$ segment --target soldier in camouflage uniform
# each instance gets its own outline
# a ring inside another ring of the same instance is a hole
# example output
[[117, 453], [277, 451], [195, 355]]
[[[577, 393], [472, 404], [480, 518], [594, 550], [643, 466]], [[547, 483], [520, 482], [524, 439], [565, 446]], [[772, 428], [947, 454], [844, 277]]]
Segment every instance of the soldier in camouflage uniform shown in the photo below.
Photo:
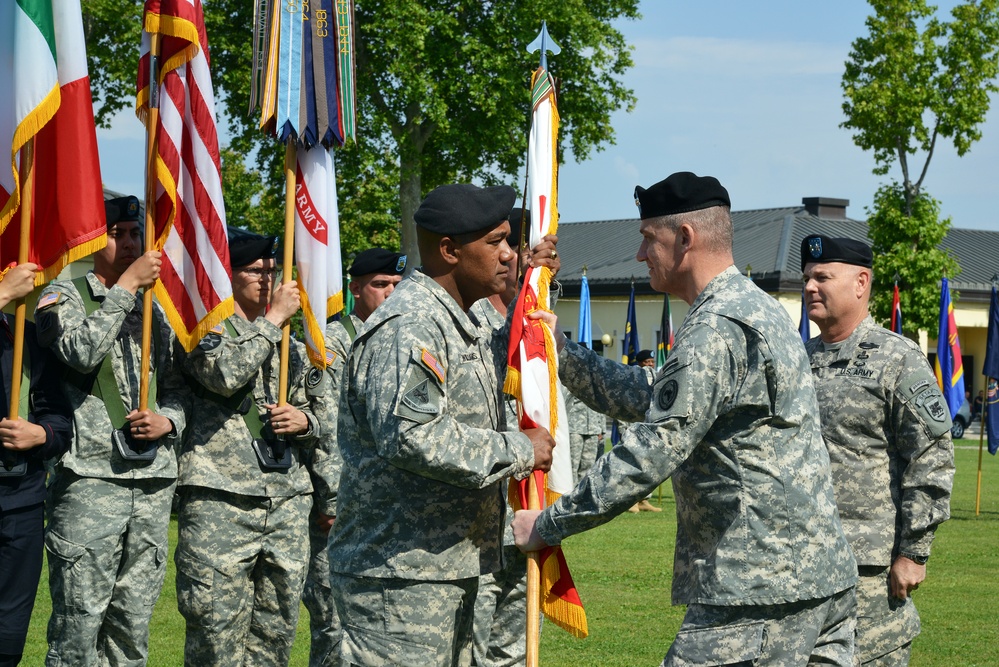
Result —
[[176, 553], [178, 609], [186, 620], [185, 664], [191, 666], [287, 666], [294, 638], [309, 555], [307, 538], [312, 486], [308, 471], [301, 462], [303, 448], [314, 447], [321, 431], [309, 407], [310, 396], [324, 390], [324, 372], [309, 368], [303, 345], [293, 341], [288, 359], [288, 404], [278, 407], [281, 325], [299, 309], [299, 294], [294, 281], [278, 286], [271, 299], [277, 239], [230, 229], [229, 247], [232, 264], [235, 315], [211, 332], [182, 360], [195, 401], [180, 458], [178, 541]]
[[[480, 575], [475, 603], [473, 626], [473, 666], [478, 667], [509, 667], [526, 664], [527, 558], [514, 544], [511, 523], [513, 513], [507, 512], [503, 537], [503, 567], [498, 571]], [[507, 370], [507, 338], [493, 333], [500, 332], [506, 323], [508, 308], [517, 296], [518, 284], [518, 268], [526, 266], [528, 255], [525, 251], [523, 258], [512, 257], [507, 264], [509, 270], [504, 291], [474, 303], [469, 314], [484, 327], [484, 336], [491, 336], [495, 344], [491, 351], [499, 385], [503, 385]], [[522, 219], [530, 225], [530, 212], [515, 207], [510, 214], [511, 231], [507, 241], [511, 248], [519, 248]], [[518, 431], [516, 399], [507, 395], [504, 401], [504, 419], [507, 430]], [[510, 486], [504, 482], [501, 486], [505, 499]], [[556, 274], [559, 263], [556, 255], [554, 262]]]
[[531, 551], [607, 521], [672, 477], [678, 518], [673, 584], [673, 604], [688, 604], [684, 622], [662, 664], [852, 665], [856, 567], [837, 515], [828, 456], [821, 437], [816, 399], [803, 346], [786, 311], [733, 267], [728, 192], [714, 179], [683, 171], [647, 189], [637, 188], [643, 239], [636, 258], [648, 264], [652, 288], [682, 297], [690, 306], [670, 357], [650, 388], [641, 369], [619, 365], [558, 336], [563, 384], [594, 408], [633, 423], [623, 434], [622, 442], [601, 458], [575, 488], [544, 511], [520, 511], [513, 521], [518, 545]]
[[35, 316], [38, 341], [67, 367], [65, 390], [74, 414], [75, 436], [70, 450], [58, 461], [49, 488], [48, 523], [45, 541], [48, 558], [52, 614], [49, 621], [47, 665], [144, 665], [147, 659], [150, 616], [163, 584], [168, 551], [167, 534], [177, 475], [176, 445], [185, 425], [184, 382], [174, 363], [174, 335], [161, 309], [154, 304], [149, 410], [137, 410], [140, 385], [142, 304], [137, 291], [150, 288], [160, 274], [160, 252], [143, 253], [138, 200], [133, 196], [106, 201], [108, 246], [94, 254], [94, 270], [78, 280], [53, 282], [40, 293]]
[[569, 418], [570, 448], [575, 482], [581, 479], [593, 464], [602, 451], [604, 443], [605, 416], [593, 410], [569, 392], [566, 392], [566, 410]]
[[381, 248], [371, 248], [358, 253], [348, 271], [352, 278], [348, 286], [355, 300], [353, 312], [327, 325], [325, 332], [328, 377], [326, 390], [313, 404], [314, 413], [331, 428], [323, 428], [322, 442], [309, 456], [306, 463], [312, 477], [314, 502], [309, 522], [310, 562], [302, 599], [309, 613], [311, 638], [309, 667], [332, 667], [339, 664], [340, 625], [332, 595], [328, 555], [328, 535], [334, 522], [339, 478], [342, 462], [336, 440], [340, 395], [343, 386], [345, 362], [353, 340], [362, 324], [391, 293], [401, 280], [406, 266], [406, 256]]
[[822, 432], [830, 456], [839, 512], [847, 537], [858, 562], [856, 664], [874, 666], [903, 666], [908, 664], [911, 643], [920, 630], [920, 620], [910, 595], [924, 579], [936, 527], [948, 518], [954, 469], [950, 414], [928, 363], [916, 344], [875, 324], [868, 311], [873, 262], [870, 247], [859, 241], [812, 235], [802, 240], [801, 259], [808, 315], [819, 327], [821, 334], [806, 343], [821, 411]]
[[503, 290], [513, 252], [507, 243], [509, 214], [516, 196], [512, 188], [456, 185], [438, 187], [422, 203], [416, 215], [420, 253], [424, 262], [366, 322], [349, 355], [346, 395], [342, 401], [338, 439], [344, 462], [329, 554], [334, 596], [343, 627], [341, 658], [346, 665], [468, 665], [470, 661], [473, 606], [479, 574], [500, 570], [504, 511], [502, 485], [507, 477], [549, 467], [553, 440], [545, 429], [503, 433], [501, 389], [491, 351], [494, 342], [468, 313], [474, 302]]

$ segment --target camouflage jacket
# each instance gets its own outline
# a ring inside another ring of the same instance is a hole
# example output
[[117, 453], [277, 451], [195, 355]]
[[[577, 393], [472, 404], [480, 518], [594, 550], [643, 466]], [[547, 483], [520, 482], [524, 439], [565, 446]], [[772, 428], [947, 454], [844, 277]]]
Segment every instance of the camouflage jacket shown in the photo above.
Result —
[[606, 417], [592, 409], [571, 393], [565, 391], [566, 405], [569, 421], [569, 432], [584, 435], [598, 435], [605, 432]]
[[[340, 321], [328, 323], [325, 333], [327, 363], [326, 375], [321, 392], [311, 399], [314, 414], [324, 426], [317, 447], [306, 455], [306, 464], [310, 473], [314, 490], [314, 508], [328, 516], [335, 516], [339, 478], [342, 466], [342, 459], [337, 442], [337, 425], [339, 418], [339, 405], [345, 378], [346, 361], [352, 342], [348, 332]], [[345, 316], [350, 318], [355, 330], [360, 331], [364, 323], [353, 314]]]
[[[35, 317], [38, 340], [61, 362], [78, 373], [87, 374], [98, 368], [107, 356], [111, 355], [112, 369], [126, 413], [138, 408], [141, 364], [142, 298], [118, 286], [106, 288], [92, 271], [85, 276], [93, 297], [101, 306], [88, 316], [80, 293], [73, 281], [53, 281], [41, 291]], [[151, 347], [150, 373], [156, 372], [157, 404], [149, 406], [151, 410], [169, 419], [175, 427], [175, 432], [161, 438], [155, 459], [150, 462], [127, 461], [120, 456], [112, 443], [112, 425], [104, 402], [73, 382], [65, 382], [63, 386], [74, 417], [74, 435], [70, 450], [60, 459], [63, 465], [80, 476], [110, 479], [176, 478], [178, 473], [176, 451], [186, 423], [186, 390], [175, 361], [175, 337], [159, 305], [154, 303], [152, 332], [160, 340]]]
[[241, 413], [221, 404], [207, 392], [223, 397], [230, 397], [251, 382], [253, 403], [263, 421], [267, 413], [265, 404], [276, 404], [279, 382], [281, 329], [261, 317], [251, 323], [238, 314], [229, 318], [238, 336], [234, 339], [226, 333], [209, 332], [195, 349], [183, 357], [182, 366], [196, 398], [192, 402], [191, 424], [185, 435], [180, 455], [180, 485], [205, 487], [243, 495], [265, 497], [287, 497], [312, 492], [309, 474], [301, 462], [301, 448], [314, 447], [320, 432], [319, 423], [310, 408], [305, 386], [305, 372], [310, 368], [303, 345], [293, 341], [290, 350], [288, 370], [288, 403], [305, 412], [309, 422], [309, 431], [288, 440], [292, 455], [291, 469], [284, 471], [266, 471], [261, 468], [252, 446], [252, 438]]
[[899, 552], [928, 557], [936, 527], [949, 517], [949, 504], [954, 472], [949, 411], [926, 359], [916, 344], [879, 326], [868, 316], [846, 340], [826, 345], [817, 336], [806, 343], [821, 411], [822, 433], [830, 454], [834, 487], [843, 528], [860, 565], [888, 566]]
[[348, 362], [348, 382], [341, 406], [338, 439], [344, 462], [329, 555], [332, 570], [349, 575], [449, 581], [499, 570], [503, 522], [502, 485], [507, 476], [527, 473], [533, 466], [533, 447], [525, 434], [504, 431], [501, 391], [491, 351], [493, 343], [473, 315], [465, 313], [441, 286], [417, 270], [373, 313], [355, 341]]
[[678, 517], [672, 598], [675, 604], [765, 605], [826, 597], [855, 584], [857, 569], [837, 516], [828, 455], [821, 438], [815, 394], [804, 348], [786, 311], [732, 267], [715, 277], [697, 297], [676, 336], [675, 349], [650, 388], [641, 369], [623, 366], [569, 342], [562, 353], [562, 378], [566, 386], [594, 408], [619, 419], [637, 422], [624, 431], [622, 442], [600, 459], [578, 485], [542, 514], [537, 528], [550, 545], [606, 521], [672, 477]]

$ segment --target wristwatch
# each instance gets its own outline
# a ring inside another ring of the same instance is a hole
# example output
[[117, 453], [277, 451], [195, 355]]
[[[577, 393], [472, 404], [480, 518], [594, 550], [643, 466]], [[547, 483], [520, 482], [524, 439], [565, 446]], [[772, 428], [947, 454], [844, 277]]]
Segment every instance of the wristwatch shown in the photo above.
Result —
[[924, 556], [906, 553], [900, 553], [900, 556], [907, 558], [919, 565], [924, 565], [928, 562], [929, 556]]

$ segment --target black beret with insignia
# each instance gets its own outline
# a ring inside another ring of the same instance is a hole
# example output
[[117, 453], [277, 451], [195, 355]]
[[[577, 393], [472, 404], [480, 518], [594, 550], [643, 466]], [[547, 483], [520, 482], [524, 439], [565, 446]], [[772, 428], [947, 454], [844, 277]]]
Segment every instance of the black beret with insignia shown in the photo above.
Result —
[[801, 242], [801, 271], [809, 263], [821, 263], [838, 262], [871, 268], [873, 264], [873, 256], [870, 246], [863, 242], [846, 238], [833, 238], [820, 235], [808, 235]]
[[[530, 210], [518, 207], [511, 209], [509, 220], [511, 229], [511, 233], [508, 237], [508, 243], [515, 251], [518, 247], [520, 242], [522, 220], [530, 229], [531, 219], [531, 214]], [[526, 237], [525, 242], [530, 244], [530, 239]]]
[[140, 207], [139, 200], [134, 196], [123, 196], [104, 201], [107, 226], [109, 228], [118, 222], [123, 221], [140, 221]]
[[252, 264], [259, 259], [269, 259], [275, 257], [278, 245], [278, 236], [264, 236], [230, 226], [228, 230], [228, 238], [230, 258], [230, 264], [233, 269]]
[[690, 212], [717, 206], [731, 206], [729, 194], [716, 178], [708, 176], [701, 177], [689, 172], [678, 172], [646, 189], [638, 185], [635, 189], [635, 199], [640, 211], [641, 220]]
[[494, 186], [483, 188], [470, 184], [452, 184], [438, 187], [426, 196], [414, 216], [417, 226], [430, 232], [444, 236], [452, 236], [488, 230], [509, 219], [516, 197], [516, 191], [510, 186]]
[[358, 253], [348, 271], [350, 275], [356, 277], [375, 273], [379, 274], [402, 275], [406, 267], [407, 259], [406, 255], [381, 248], [371, 248]]
[[636, 356], [635, 361], [638, 363], [649, 360], [654, 359], [654, 356], [651, 350], [645, 349], [638, 352]]

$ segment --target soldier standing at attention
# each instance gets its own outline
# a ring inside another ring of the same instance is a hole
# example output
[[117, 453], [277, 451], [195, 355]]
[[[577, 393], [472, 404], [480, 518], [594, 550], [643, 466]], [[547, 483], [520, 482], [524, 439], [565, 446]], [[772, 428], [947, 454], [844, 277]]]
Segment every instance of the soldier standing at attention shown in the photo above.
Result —
[[821, 413], [822, 434], [829, 452], [840, 518], [858, 563], [856, 659], [857, 665], [907, 666], [912, 642], [920, 630], [920, 619], [910, 596], [924, 579], [936, 527], [948, 518], [954, 468], [950, 413], [926, 359], [916, 344], [875, 324], [868, 310], [872, 278], [872, 251], [864, 242], [811, 234], [801, 242], [801, 260], [808, 317], [818, 325], [821, 334], [806, 343]]
[[[0, 620], [0, 667], [15, 667], [21, 659], [42, 568], [45, 477], [44, 460], [58, 458], [68, 449], [72, 438], [72, 415], [61, 389], [62, 368], [37, 345], [33, 323], [25, 322], [24, 348], [19, 415], [9, 415], [14, 343], [12, 319], [0, 312], [0, 368], [3, 374], [0, 389], [0, 503]], [[25, 263], [6, 270], [0, 276], [0, 308], [31, 293], [38, 266], [32, 263]]]
[[617, 446], [600, 458], [574, 490], [543, 511], [521, 511], [513, 519], [517, 545], [529, 551], [560, 543], [568, 536], [607, 522], [671, 477], [676, 498], [677, 530], [672, 603], [688, 605], [683, 622], [663, 665], [718, 664], [803, 665], [815, 663], [851, 667], [853, 659], [856, 566], [837, 515], [828, 455], [821, 437], [817, 403], [806, 356], [788, 312], [733, 267], [729, 195], [717, 179], [681, 172], [635, 194], [640, 207], [642, 240], [636, 258], [648, 265], [652, 288], [678, 296], [691, 305], [670, 357], [650, 388], [643, 370], [605, 359], [557, 334], [562, 382], [590, 406], [631, 423]]
[[[301, 449], [314, 446], [321, 430], [310, 409], [305, 372], [308, 365], [303, 345], [292, 342], [288, 364], [288, 404], [278, 407], [281, 325], [299, 309], [300, 297], [295, 281], [280, 285], [274, 292], [276, 239], [229, 228], [229, 239], [235, 314], [203, 338], [182, 361], [195, 399], [180, 459], [178, 542], [176, 552], [178, 609], [186, 620], [185, 663], [188, 667], [287, 666], [294, 638], [309, 557], [308, 528], [312, 486], [308, 470], [301, 464]], [[320, 389], [323, 372], [316, 370], [314, 386]]]
[[[491, 351], [494, 340], [468, 314], [474, 302], [503, 291], [514, 252], [507, 241], [515, 191], [507, 186], [484, 188], [464, 184], [438, 187], [425, 198], [415, 216], [422, 264], [365, 323], [348, 358], [348, 378], [337, 437], [344, 461], [335, 523], [330, 542], [331, 583], [343, 629], [340, 657], [346, 665], [466, 665], [470, 664], [473, 609], [479, 575], [500, 570], [504, 518], [502, 485], [508, 477], [550, 467], [553, 439], [543, 427], [522, 433], [497, 431], [502, 425], [501, 390]], [[548, 239], [543, 250], [550, 265], [554, 244]]]
[[332, 595], [328, 554], [328, 536], [335, 519], [338, 483], [342, 462], [336, 440], [340, 395], [344, 380], [343, 374], [347, 355], [361, 325], [392, 292], [402, 279], [406, 264], [406, 256], [383, 248], [370, 248], [357, 254], [348, 272], [353, 277], [348, 286], [355, 300], [353, 313], [343, 315], [339, 321], [329, 322], [325, 331], [328, 376], [322, 396], [313, 403], [315, 412], [329, 428], [323, 428], [322, 441], [312, 453], [307, 463], [314, 487], [314, 503], [309, 522], [310, 562], [302, 599], [309, 613], [311, 637], [309, 667], [334, 667], [339, 665], [339, 647], [341, 630]]
[[69, 451], [58, 461], [49, 489], [48, 523], [45, 541], [48, 558], [52, 614], [49, 621], [47, 665], [143, 665], [148, 657], [149, 620], [163, 583], [166, 568], [168, 527], [177, 474], [176, 446], [185, 424], [185, 389], [174, 359], [175, 338], [160, 306], [154, 305], [150, 367], [149, 410], [137, 411], [140, 387], [142, 306], [139, 289], [150, 289], [160, 273], [160, 252], [143, 252], [138, 200], [131, 196], [105, 201], [108, 229], [106, 247], [94, 254], [94, 270], [76, 280], [51, 282], [40, 294], [35, 315], [38, 342], [67, 367], [64, 388], [74, 416], [75, 436]]

